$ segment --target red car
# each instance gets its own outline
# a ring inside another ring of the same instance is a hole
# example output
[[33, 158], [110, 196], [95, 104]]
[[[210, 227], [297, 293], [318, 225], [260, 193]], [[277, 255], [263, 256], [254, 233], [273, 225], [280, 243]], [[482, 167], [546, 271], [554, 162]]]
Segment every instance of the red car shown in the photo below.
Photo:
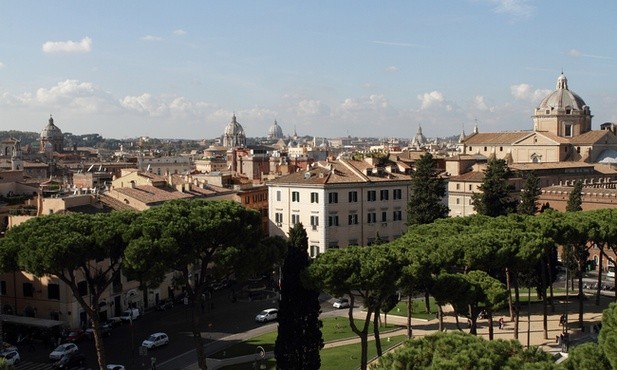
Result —
[[73, 330], [67, 335], [66, 340], [68, 342], [74, 342], [72, 343], [78, 342], [84, 339], [85, 337], [85, 332], [80, 329], [76, 329], [78, 330]]

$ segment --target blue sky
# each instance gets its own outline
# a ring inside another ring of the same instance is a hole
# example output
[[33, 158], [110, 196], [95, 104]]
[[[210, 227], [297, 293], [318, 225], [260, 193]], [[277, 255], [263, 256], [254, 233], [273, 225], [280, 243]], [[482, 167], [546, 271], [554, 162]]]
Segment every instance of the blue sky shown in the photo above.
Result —
[[221, 135], [234, 112], [249, 137], [264, 136], [276, 118], [285, 133], [323, 137], [358, 136], [410, 138], [420, 125], [426, 137], [458, 135], [463, 128], [470, 133], [476, 121], [481, 132], [530, 130], [532, 110], [554, 87], [562, 69], [572, 89], [592, 108], [594, 130], [605, 121], [617, 122], [617, 43], [611, 38], [617, 36], [617, 2], [608, 0], [589, 3], [549, 0], [289, 1], [4, 1], [0, 2], [0, 128], [41, 132], [51, 113], [62, 131], [76, 134], [99, 133], [105, 137], [212, 138]]

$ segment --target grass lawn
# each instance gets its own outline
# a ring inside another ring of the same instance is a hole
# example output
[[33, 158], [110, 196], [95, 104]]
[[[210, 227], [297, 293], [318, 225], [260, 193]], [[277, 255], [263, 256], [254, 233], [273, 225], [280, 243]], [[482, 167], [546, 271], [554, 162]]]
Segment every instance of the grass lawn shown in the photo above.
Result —
[[[412, 317], [418, 319], [430, 320], [435, 318], [435, 313], [439, 310], [433, 298], [431, 296], [429, 300], [429, 305], [431, 313], [426, 313], [425, 306], [425, 302], [424, 298], [417, 298], [412, 300]], [[392, 315], [406, 317], [407, 315], [407, 299], [403, 298], [387, 315]]]
[[[278, 333], [274, 331], [250, 339], [246, 341], [235, 344], [223, 351], [214, 354], [209, 357], [216, 358], [235, 357], [255, 353], [256, 346], [262, 346], [266, 352], [273, 351], [275, 341]], [[323, 321], [322, 333], [324, 342], [329, 342], [344, 339], [353, 338], [358, 337], [350, 328], [348, 319], [343, 317], [328, 317], [321, 320]], [[394, 325], [389, 324], [381, 329], [382, 332], [397, 328], [398, 327]], [[362, 325], [362, 320], [355, 320], [357, 325]], [[372, 325], [371, 327], [369, 331], [372, 331]]]
[[[321, 370], [336, 370], [355, 369], [359, 367], [360, 363], [361, 348], [359, 343], [348, 345], [325, 349], [320, 350], [321, 364]], [[391, 338], [389, 342], [386, 340], [382, 339], [382, 348], [384, 352], [393, 346], [405, 340], [406, 336], [397, 336]], [[226, 370], [246, 370], [255, 369], [253, 362], [241, 364], [220, 368]], [[376, 356], [375, 341], [369, 341], [368, 348], [368, 356], [369, 360]], [[265, 369], [271, 370], [276, 368], [276, 363], [273, 358], [261, 364], [266, 366]]]

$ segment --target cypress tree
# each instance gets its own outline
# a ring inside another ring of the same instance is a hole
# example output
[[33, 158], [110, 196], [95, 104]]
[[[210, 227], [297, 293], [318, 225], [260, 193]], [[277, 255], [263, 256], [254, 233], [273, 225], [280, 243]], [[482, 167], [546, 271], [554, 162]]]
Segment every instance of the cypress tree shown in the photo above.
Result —
[[324, 345], [321, 331], [322, 323], [319, 319], [321, 308], [318, 299], [319, 295], [318, 291], [305, 288], [301, 279], [302, 274], [311, 262], [308, 252], [308, 240], [306, 232], [302, 224], [296, 224], [289, 232], [289, 246], [288, 253], [283, 264], [281, 278], [281, 298], [279, 303], [278, 324], [278, 333], [275, 345], [275, 356], [277, 363], [277, 369], [318, 370], [321, 364], [319, 352]]
[[526, 175], [525, 179], [525, 183], [521, 193], [521, 200], [518, 206], [518, 213], [522, 214], [531, 215], [535, 215], [538, 211], [538, 198], [541, 193], [540, 182], [539, 178], [532, 172]]
[[446, 183], [444, 179], [439, 177], [436, 170], [437, 164], [433, 157], [429, 152], [420, 157], [416, 164], [416, 168], [411, 176], [410, 194], [408, 206], [408, 225], [421, 224], [427, 224], [431, 223], [437, 219], [447, 217], [449, 213], [449, 207], [442, 202], [446, 194]]
[[582, 211], [582, 192], [583, 184], [581, 180], [577, 180], [571, 192], [570, 193], [566, 209], [567, 212], [573, 212]]
[[514, 188], [508, 181], [512, 174], [507, 165], [506, 161], [502, 159], [498, 159], [493, 156], [488, 160], [487, 167], [484, 171], [484, 178], [483, 182], [479, 187], [480, 193], [476, 193], [472, 194], [472, 203], [475, 210], [478, 214], [494, 217], [510, 214], [516, 210], [516, 200], [511, 198], [510, 193]]

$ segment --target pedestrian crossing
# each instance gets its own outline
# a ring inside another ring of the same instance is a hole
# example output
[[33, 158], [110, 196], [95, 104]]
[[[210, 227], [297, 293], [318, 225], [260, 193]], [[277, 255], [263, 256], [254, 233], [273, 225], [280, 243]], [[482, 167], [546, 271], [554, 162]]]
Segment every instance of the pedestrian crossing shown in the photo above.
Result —
[[[25, 361], [23, 361], [18, 364], [14, 367], [18, 370], [51, 370], [52, 368], [52, 364], [50, 363], [31, 362]], [[70, 369], [68, 370], [91, 370], [91, 368], [81, 367], [74, 367]]]

